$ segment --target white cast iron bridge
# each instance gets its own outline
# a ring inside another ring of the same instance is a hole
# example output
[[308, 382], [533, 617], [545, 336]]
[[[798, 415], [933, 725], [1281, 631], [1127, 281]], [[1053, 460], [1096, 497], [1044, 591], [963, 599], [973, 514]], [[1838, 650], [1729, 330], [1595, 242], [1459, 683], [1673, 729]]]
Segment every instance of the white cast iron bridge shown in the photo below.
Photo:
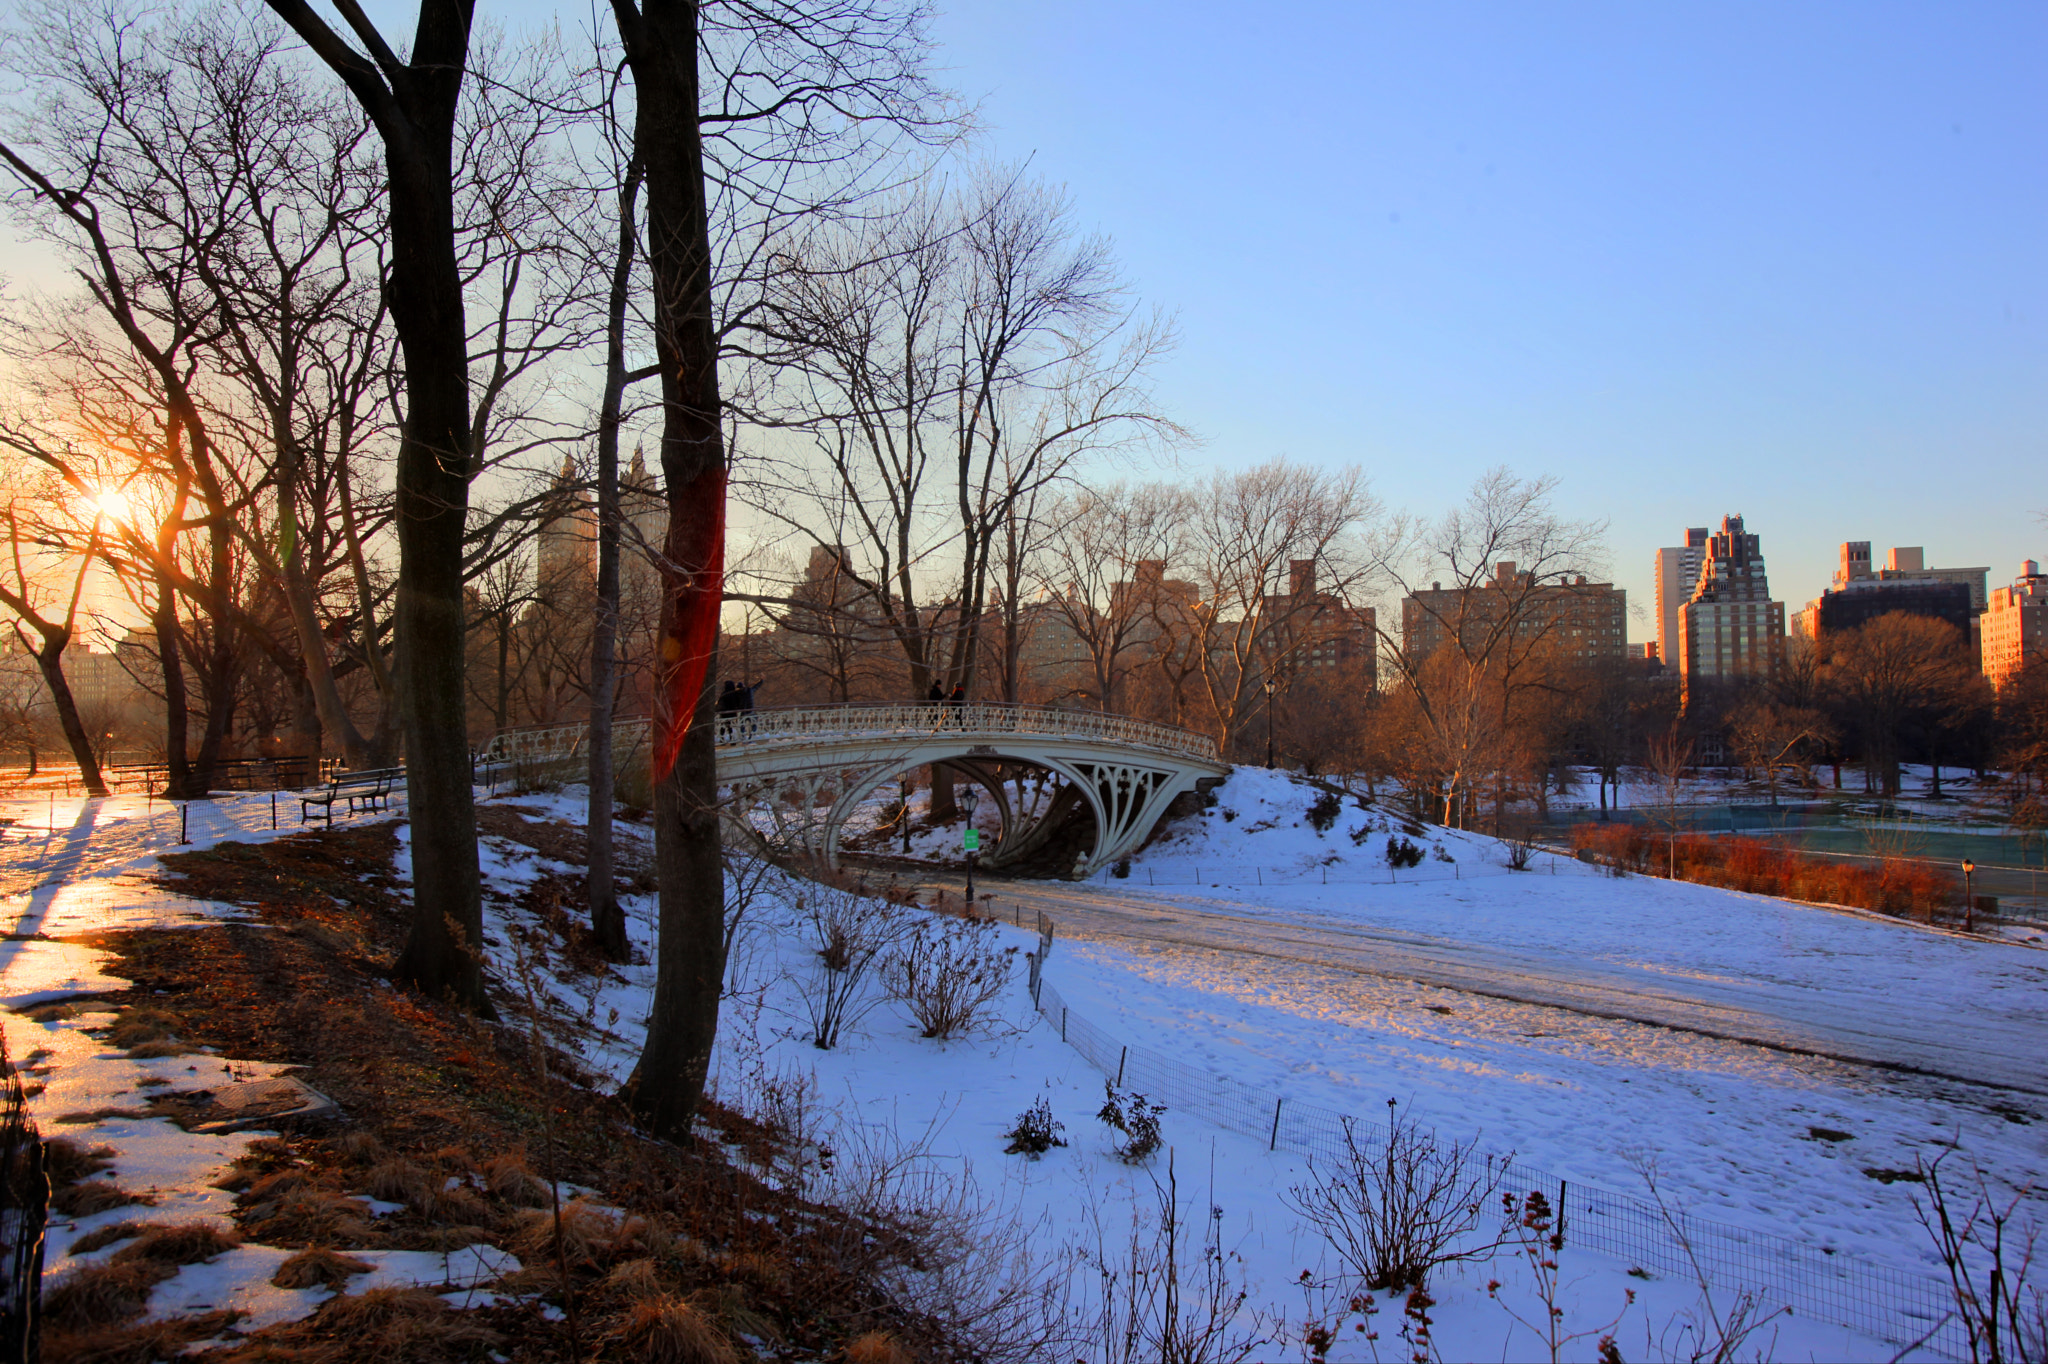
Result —
[[[1072, 870], [1080, 875], [1113, 863], [1138, 848], [1174, 798], [1229, 773], [1211, 738], [1177, 728], [1113, 714], [989, 703], [782, 707], [717, 718], [716, 759], [729, 830], [736, 835], [836, 865], [845, 822], [870, 795], [928, 764], [941, 763], [992, 796], [1001, 822], [995, 846], [982, 860], [995, 868], [1014, 862], [1042, 844], [1055, 819], [1078, 801], [1092, 812], [1096, 838]], [[586, 751], [588, 728], [581, 724], [502, 731], [479, 757], [482, 763], [540, 770], [578, 763]], [[647, 719], [621, 719], [614, 726], [614, 751], [620, 766], [645, 761], [650, 738]]]

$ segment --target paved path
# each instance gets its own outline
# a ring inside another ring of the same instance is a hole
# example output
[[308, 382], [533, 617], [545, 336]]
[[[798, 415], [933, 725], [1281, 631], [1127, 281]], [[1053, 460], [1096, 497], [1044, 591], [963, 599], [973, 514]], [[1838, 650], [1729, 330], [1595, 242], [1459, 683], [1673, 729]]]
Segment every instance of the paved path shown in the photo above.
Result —
[[[1027, 927], [1039, 909], [1056, 920], [1064, 937], [1108, 940], [1133, 939], [1306, 963], [1463, 991], [1471, 994], [1675, 1029], [1769, 1048], [2042, 1096], [2048, 1089], [2048, 952], [1987, 944], [1971, 996], [1931, 1008], [1924, 1000], [1948, 978], [1910, 983], [1878, 970], [1844, 984], [1839, 972], [1823, 986], [1799, 978], [1796, 969], [1767, 978], [1716, 973], [1683, 974], [1567, 952], [1514, 948], [1209, 895], [1126, 892], [1064, 883], [988, 880], [977, 889], [996, 893], [995, 908], [1006, 919], [1020, 910]], [[1882, 924], [1887, 933], [1919, 936], [1924, 930]], [[957, 898], [960, 884], [935, 881]]]

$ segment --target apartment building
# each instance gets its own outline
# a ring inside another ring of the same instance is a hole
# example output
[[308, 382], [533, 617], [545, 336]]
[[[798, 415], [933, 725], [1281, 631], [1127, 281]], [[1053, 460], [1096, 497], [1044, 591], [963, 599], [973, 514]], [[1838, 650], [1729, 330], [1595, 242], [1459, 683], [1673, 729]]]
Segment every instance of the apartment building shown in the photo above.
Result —
[[1511, 560], [1496, 564], [1493, 578], [1471, 588], [1443, 588], [1440, 582], [1403, 599], [1403, 651], [1418, 663], [1455, 640], [1468, 652], [1479, 652], [1505, 621], [1512, 626], [1512, 644], [1522, 647], [1545, 647], [1556, 657], [1587, 662], [1627, 657], [1625, 591], [1609, 583], [1588, 582], [1582, 574], [1570, 582], [1538, 585]]
[[1679, 616], [1677, 670], [1689, 688], [1697, 680], [1776, 675], [1784, 660], [1785, 604], [1771, 600], [1760, 536], [1746, 532], [1742, 516], [1724, 517], [1720, 532], [1708, 536], [1698, 579]]
[[2024, 561], [2020, 575], [2012, 584], [1990, 592], [1986, 610], [1981, 618], [1982, 669], [1994, 688], [2002, 688], [2028, 664], [2048, 656], [2048, 575], [2043, 574], [2036, 560]]

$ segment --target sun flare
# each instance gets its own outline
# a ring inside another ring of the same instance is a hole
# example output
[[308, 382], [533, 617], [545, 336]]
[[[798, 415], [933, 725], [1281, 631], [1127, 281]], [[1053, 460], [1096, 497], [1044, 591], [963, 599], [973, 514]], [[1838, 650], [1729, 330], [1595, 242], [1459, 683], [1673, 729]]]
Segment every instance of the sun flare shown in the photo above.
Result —
[[127, 519], [131, 509], [130, 500], [125, 493], [117, 489], [101, 491], [92, 498], [92, 506], [97, 514], [117, 521]]

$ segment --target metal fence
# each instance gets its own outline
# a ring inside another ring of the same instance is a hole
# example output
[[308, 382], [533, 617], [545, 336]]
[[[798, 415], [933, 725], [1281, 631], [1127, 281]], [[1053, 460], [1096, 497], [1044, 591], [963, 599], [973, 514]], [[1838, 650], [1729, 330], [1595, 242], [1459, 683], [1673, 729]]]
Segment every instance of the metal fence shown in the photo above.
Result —
[[[1418, 865], [1401, 867], [1360, 862], [1280, 866], [1245, 864], [1131, 865], [1125, 878], [1118, 876], [1114, 865], [1088, 875], [1086, 882], [1105, 885], [1230, 888], [1357, 884], [1402, 884], [1483, 878], [1513, 874], [1504, 863], [1476, 861], [1443, 861], [1427, 855]], [[1523, 874], [1554, 875], [1571, 866], [1572, 858], [1546, 850], [1534, 850]]]
[[44, 1165], [44, 1150], [37, 1130], [26, 1114], [24, 1090], [14, 1068], [7, 1062], [4, 1038], [0, 1042], [0, 1145], [0, 1361], [34, 1361], [39, 1358], [40, 1295], [49, 1186]]
[[[1503, 1192], [1543, 1191], [1562, 1210], [1569, 1241], [1664, 1278], [1704, 1277], [1725, 1304], [1736, 1292], [1749, 1291], [1764, 1305], [1856, 1330], [1899, 1348], [1915, 1344], [1959, 1359], [1969, 1348], [1948, 1284], [1886, 1267], [1855, 1261], [1803, 1242], [1660, 1208], [1654, 1202], [1561, 1178], [1519, 1160], [1507, 1160]], [[1326, 1161], [1341, 1161], [1347, 1154], [1346, 1132], [1360, 1145], [1385, 1141], [1385, 1124], [1286, 1099], [1285, 1095], [1193, 1068], [1145, 1046], [1126, 1043], [1070, 1008], [1042, 973], [1043, 948], [1031, 974], [1038, 1011], [1069, 1045], [1108, 1077], [1156, 1102], [1283, 1150]], [[1049, 925], [1042, 925], [1042, 945], [1050, 938]]]

